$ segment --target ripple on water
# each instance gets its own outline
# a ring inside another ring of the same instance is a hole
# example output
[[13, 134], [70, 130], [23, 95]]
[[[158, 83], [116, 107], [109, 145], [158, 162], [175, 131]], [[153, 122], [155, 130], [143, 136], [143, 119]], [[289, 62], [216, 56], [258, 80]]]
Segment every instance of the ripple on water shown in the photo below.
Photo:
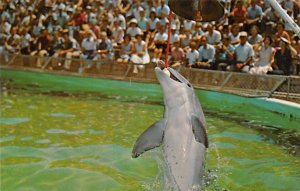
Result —
[[40, 140], [36, 140], [35, 142], [41, 144], [46, 144], [52, 142], [48, 139], [38, 139]]
[[29, 141], [33, 139], [33, 137], [31, 136], [25, 136], [27, 137], [23, 137], [22, 136], [21, 141]]
[[0, 124], [4, 124], [9, 125], [21, 123], [30, 121], [30, 119], [28, 118], [0, 118]]
[[49, 116], [56, 117], [77, 117], [73, 114], [61, 113], [50, 113]]
[[0, 137], [0, 142], [6, 142], [15, 140], [16, 136], [3, 136], [5, 137]]

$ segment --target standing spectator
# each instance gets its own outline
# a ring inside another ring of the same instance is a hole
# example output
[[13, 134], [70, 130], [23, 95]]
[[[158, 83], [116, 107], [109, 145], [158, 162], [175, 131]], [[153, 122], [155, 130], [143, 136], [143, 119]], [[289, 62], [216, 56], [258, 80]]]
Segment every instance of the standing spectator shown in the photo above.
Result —
[[215, 30], [213, 25], [212, 24], [208, 24], [207, 28], [207, 32], [205, 34], [207, 38], [208, 42], [208, 44], [212, 45], [216, 45], [220, 43], [222, 38], [221, 35], [221, 33], [219, 31]]
[[290, 48], [290, 44], [289, 40], [281, 36], [279, 44], [280, 48], [276, 51], [274, 60], [274, 64], [273, 66], [275, 70], [271, 73], [275, 74], [291, 75], [292, 57], [292, 52]]
[[132, 54], [134, 49], [134, 45], [132, 41], [131, 40], [131, 36], [128, 34], [124, 36], [124, 41], [122, 43], [120, 53], [120, 58], [117, 59], [117, 62], [120, 64], [127, 64], [131, 57], [131, 53]]
[[263, 41], [263, 45], [259, 47], [258, 51], [259, 53], [259, 57], [258, 61], [254, 66], [254, 67], [250, 69], [249, 73], [252, 74], [266, 74], [271, 68], [271, 64], [273, 63], [274, 59], [275, 50], [272, 47], [272, 39], [270, 36], [266, 36]]
[[147, 64], [150, 62], [150, 58], [149, 56], [146, 42], [142, 40], [143, 34], [141, 33], [136, 35], [136, 41], [134, 44], [134, 50], [132, 55], [131, 60], [134, 64], [138, 64], [138, 66], [136, 65], [134, 65], [134, 68], [133, 73], [137, 74], [138, 72], [138, 68], [141, 69], [142, 69], [145, 67], [142, 65]]
[[193, 40], [190, 44], [190, 48], [187, 52], [186, 54], [187, 66], [188, 68], [195, 67], [197, 61], [199, 57], [199, 53], [196, 49], [196, 44]]
[[213, 45], [209, 44], [208, 43], [208, 39], [206, 36], [202, 36], [200, 39], [200, 43], [201, 45], [199, 49], [198, 48], [199, 56], [198, 61], [195, 66], [197, 68], [204, 68], [209, 69], [207, 68], [216, 69], [214, 66], [215, 53], [215, 49]]
[[238, 71], [248, 72], [250, 67], [249, 66], [251, 63], [253, 59], [254, 53], [252, 45], [248, 43], [247, 38], [247, 32], [243, 32], [240, 32], [240, 42], [237, 46], [234, 53], [235, 57], [235, 64], [233, 70]]

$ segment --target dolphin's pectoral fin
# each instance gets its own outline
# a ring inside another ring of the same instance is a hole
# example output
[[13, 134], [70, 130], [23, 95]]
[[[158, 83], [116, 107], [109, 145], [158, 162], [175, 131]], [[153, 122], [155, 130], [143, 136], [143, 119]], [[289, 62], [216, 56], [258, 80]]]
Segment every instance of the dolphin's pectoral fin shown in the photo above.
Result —
[[192, 115], [191, 119], [192, 123], [192, 127], [195, 138], [195, 140], [205, 145], [206, 148], [208, 148], [208, 139], [206, 129], [202, 122], [199, 119], [199, 118], [193, 115]]
[[165, 120], [163, 118], [152, 125], [145, 131], [143, 132], [137, 140], [133, 148], [132, 153], [132, 157], [135, 158], [142, 154], [144, 152], [148, 150], [152, 149], [161, 145], [163, 139], [164, 133]]

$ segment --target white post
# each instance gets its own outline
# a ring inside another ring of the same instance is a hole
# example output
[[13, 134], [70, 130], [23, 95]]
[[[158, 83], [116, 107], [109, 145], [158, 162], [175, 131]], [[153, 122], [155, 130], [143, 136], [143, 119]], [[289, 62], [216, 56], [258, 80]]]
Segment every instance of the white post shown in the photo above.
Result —
[[300, 28], [295, 22], [286, 12], [276, 0], [266, 0], [272, 7], [280, 16], [287, 24], [288, 22], [294, 32], [299, 38], [300, 36]]

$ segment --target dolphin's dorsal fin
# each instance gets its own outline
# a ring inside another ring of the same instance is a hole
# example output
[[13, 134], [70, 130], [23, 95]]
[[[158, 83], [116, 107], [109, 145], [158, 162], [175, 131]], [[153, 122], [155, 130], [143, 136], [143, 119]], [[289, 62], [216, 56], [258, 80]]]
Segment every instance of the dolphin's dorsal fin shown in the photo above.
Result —
[[200, 143], [204, 144], [205, 147], [208, 148], [208, 139], [206, 129], [204, 125], [200, 120], [199, 118], [194, 115], [192, 115], [191, 118], [192, 127], [195, 138], [196, 141]]
[[142, 154], [144, 152], [148, 150], [152, 149], [161, 145], [163, 139], [165, 126], [165, 121], [166, 120], [162, 119], [150, 126], [147, 130], [143, 132], [137, 140], [133, 148], [132, 153], [132, 157], [135, 158]]

